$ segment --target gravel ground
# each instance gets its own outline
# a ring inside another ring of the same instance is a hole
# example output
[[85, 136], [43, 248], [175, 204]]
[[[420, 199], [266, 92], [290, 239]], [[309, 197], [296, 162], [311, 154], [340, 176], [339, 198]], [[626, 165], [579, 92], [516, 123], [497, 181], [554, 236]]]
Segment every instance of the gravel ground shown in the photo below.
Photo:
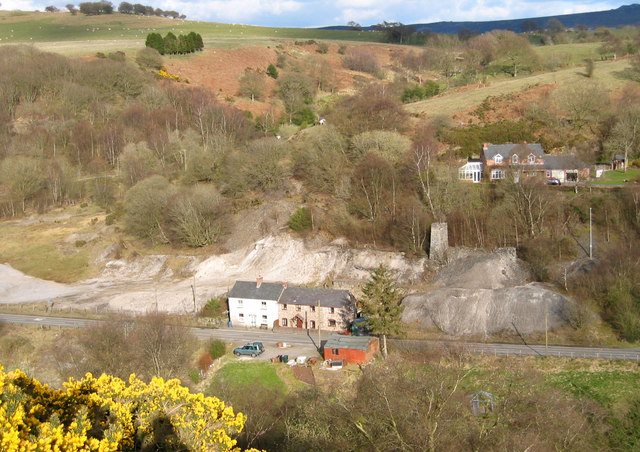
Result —
[[[264, 353], [255, 358], [248, 356], [242, 356], [235, 358], [239, 360], [258, 360], [269, 361], [279, 355], [288, 355], [289, 359], [294, 359], [300, 356], [304, 356], [308, 358], [313, 357], [320, 357], [320, 355], [315, 347], [311, 345], [298, 345], [283, 347], [282, 348], [271, 344], [264, 344], [265, 349]], [[238, 346], [242, 346], [243, 344], [233, 345]]]

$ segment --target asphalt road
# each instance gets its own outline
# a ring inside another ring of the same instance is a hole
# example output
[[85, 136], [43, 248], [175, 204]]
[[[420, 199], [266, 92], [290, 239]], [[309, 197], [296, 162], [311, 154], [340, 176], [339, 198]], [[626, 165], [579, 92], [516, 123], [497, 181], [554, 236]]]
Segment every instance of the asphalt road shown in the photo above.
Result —
[[[494, 355], [499, 356], [544, 356], [597, 359], [628, 360], [640, 362], [640, 348], [623, 349], [619, 348], [601, 348], [558, 346], [549, 346], [546, 351], [544, 345], [507, 344], [487, 343], [422, 341], [394, 339], [389, 342], [398, 346], [407, 347], [429, 347], [456, 348], [469, 353]], [[316, 346], [318, 342], [317, 332], [310, 334], [274, 332], [267, 330], [252, 330], [223, 328], [219, 329], [199, 328], [191, 328], [192, 332], [201, 340], [213, 338], [239, 344], [247, 342], [260, 341], [266, 344], [276, 344], [282, 342], [296, 346]], [[56, 317], [9, 314], [0, 314], [0, 323], [6, 323], [60, 327], [90, 327], [100, 321], [93, 320]], [[328, 333], [323, 332], [323, 341], [328, 338]]]

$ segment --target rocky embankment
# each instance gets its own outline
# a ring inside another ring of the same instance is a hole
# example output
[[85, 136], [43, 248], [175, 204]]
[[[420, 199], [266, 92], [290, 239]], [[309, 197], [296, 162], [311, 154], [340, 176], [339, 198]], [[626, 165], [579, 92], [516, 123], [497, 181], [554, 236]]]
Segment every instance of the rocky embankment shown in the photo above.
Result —
[[440, 330], [450, 335], [491, 334], [506, 330], [516, 330], [523, 334], [545, 330], [545, 312], [549, 329], [563, 325], [567, 320], [566, 316], [567, 308], [573, 301], [541, 284], [527, 282], [529, 275], [525, 267], [517, 258], [514, 249], [501, 249], [491, 253], [459, 250], [452, 253], [451, 262], [434, 276], [432, 283], [435, 288], [425, 292], [408, 295], [403, 301], [404, 308], [403, 321], [418, 328]]

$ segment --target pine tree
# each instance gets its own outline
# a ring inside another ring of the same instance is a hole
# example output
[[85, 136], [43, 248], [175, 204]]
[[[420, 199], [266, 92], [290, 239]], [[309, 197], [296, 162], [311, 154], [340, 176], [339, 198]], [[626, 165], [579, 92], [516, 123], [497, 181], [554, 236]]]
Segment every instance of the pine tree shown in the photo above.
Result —
[[401, 318], [403, 310], [401, 303], [403, 296], [402, 292], [396, 288], [395, 282], [392, 278], [387, 268], [382, 264], [371, 273], [371, 277], [363, 289], [363, 296], [361, 300], [362, 310], [362, 314], [365, 318], [367, 324], [372, 332], [382, 336], [383, 341], [382, 348], [383, 357], [387, 358], [387, 348], [386, 339], [387, 335], [403, 335], [403, 324]]

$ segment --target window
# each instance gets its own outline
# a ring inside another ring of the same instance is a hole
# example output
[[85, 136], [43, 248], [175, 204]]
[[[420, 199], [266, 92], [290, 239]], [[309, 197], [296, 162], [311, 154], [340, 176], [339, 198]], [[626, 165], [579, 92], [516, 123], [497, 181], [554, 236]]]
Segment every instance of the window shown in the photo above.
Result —
[[311, 306], [311, 312], [315, 312], [316, 311], [316, 307], [315, 306]]
[[282, 306], [282, 310], [287, 310], [287, 304], [283, 304]]
[[549, 178], [550, 178], [552, 174], [551, 170], [546, 170], [546, 177]]
[[301, 306], [299, 305], [296, 306], [296, 311], [299, 311], [297, 312], [301, 311]]
[[333, 313], [331, 314], [335, 313], [335, 308], [333, 307], [330, 308], [330, 313]]
[[530, 164], [534, 164], [535, 162], [535, 156], [532, 154], [531, 153], [528, 157], [528, 163]]
[[340, 354], [339, 349], [335, 348], [333, 349], [332, 350], [332, 354], [334, 355], [338, 355]]
[[282, 321], [282, 325], [283, 327], [287, 327], [288, 325], [288, 320], [285, 318], [283, 318]]
[[314, 322], [313, 320], [309, 322], [309, 327], [310, 329], [314, 329], [316, 328], [315, 324], [315, 320]]
[[335, 327], [336, 325], [336, 321], [332, 319], [329, 319], [328, 323], [329, 327]]
[[505, 171], [503, 170], [492, 170], [491, 175], [491, 179], [493, 180], [497, 180], [504, 179], [505, 177]]
[[267, 315], [262, 315], [262, 320], [265, 321], [267, 320]]
[[238, 300], [237, 303], [239, 305], [243, 305], [243, 300]]
[[518, 156], [514, 154], [512, 157], [512, 163], [514, 164], [518, 164]]
[[261, 304], [261, 308], [263, 309], [267, 309], [267, 303], [266, 301], [262, 301]]
[[239, 313], [238, 316], [240, 322], [243, 322], [244, 320], [244, 315], [243, 313]]
[[497, 154], [494, 158], [495, 165], [496, 164], [502, 164], [503, 161], [503, 157], [499, 154]]

